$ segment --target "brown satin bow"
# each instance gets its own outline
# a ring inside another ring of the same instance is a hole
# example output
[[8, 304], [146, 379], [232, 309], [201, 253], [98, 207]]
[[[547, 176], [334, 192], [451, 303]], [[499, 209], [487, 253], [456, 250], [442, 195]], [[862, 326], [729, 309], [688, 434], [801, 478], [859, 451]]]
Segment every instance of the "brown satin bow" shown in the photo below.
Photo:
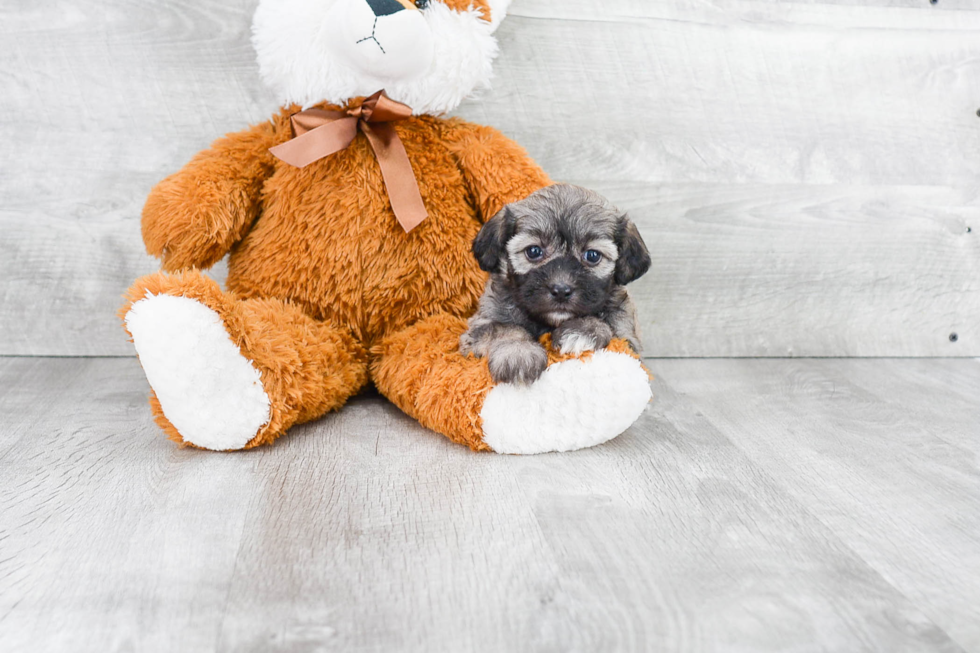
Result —
[[354, 139], [358, 129], [363, 132], [372, 148], [378, 161], [393, 211], [404, 230], [409, 232], [425, 219], [427, 215], [408, 156], [391, 122], [412, 117], [411, 108], [387, 97], [382, 90], [363, 100], [361, 105], [343, 112], [319, 109], [309, 109], [292, 115], [290, 119], [295, 137], [289, 141], [269, 149], [272, 154], [288, 164], [301, 168], [349, 146]]

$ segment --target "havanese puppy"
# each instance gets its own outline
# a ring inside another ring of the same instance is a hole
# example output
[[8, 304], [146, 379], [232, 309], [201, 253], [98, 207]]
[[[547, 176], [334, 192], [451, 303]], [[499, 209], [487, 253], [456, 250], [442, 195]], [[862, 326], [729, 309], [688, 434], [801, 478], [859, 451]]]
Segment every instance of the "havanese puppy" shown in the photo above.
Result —
[[523, 200], [506, 206], [482, 227], [473, 244], [473, 252], [483, 270], [491, 273], [476, 314], [469, 321], [467, 330], [460, 338], [460, 352], [488, 358], [490, 373], [495, 382], [529, 384], [535, 381], [547, 367], [547, 354], [538, 337], [551, 331], [553, 346], [563, 353], [577, 354], [606, 347], [612, 338], [624, 338], [638, 354], [641, 346], [635, 309], [625, 286], [644, 274], [651, 265], [650, 255], [634, 223], [597, 193], [577, 186], [558, 184], [539, 190]]

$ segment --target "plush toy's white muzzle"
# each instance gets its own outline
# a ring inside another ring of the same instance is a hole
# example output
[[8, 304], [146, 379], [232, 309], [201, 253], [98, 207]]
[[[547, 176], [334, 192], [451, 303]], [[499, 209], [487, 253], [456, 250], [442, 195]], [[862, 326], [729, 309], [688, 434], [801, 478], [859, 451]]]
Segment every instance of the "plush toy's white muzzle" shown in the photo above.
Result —
[[282, 104], [294, 103], [307, 107], [322, 101], [343, 105], [348, 100], [384, 89], [390, 97], [411, 107], [416, 114], [440, 114], [453, 110], [463, 99], [488, 86], [497, 45], [493, 33], [505, 15], [509, 0], [489, 0], [492, 22], [487, 21], [481, 8], [452, 9], [441, 0], [431, 0], [419, 10], [412, 0], [259, 0], [253, 24], [253, 39], [262, 76]]
[[434, 51], [432, 33], [421, 12], [411, 2], [395, 0], [338, 0], [329, 11], [324, 33], [338, 57], [352, 70], [377, 79], [391, 81], [412, 79], [427, 71], [431, 65]]

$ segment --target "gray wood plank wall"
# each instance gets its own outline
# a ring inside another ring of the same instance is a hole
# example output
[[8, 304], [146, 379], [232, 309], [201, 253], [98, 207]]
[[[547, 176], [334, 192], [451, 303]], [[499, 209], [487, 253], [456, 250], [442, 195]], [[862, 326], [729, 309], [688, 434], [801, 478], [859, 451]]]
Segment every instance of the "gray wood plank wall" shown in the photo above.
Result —
[[[457, 111], [464, 117], [497, 126], [523, 144], [555, 178], [593, 186], [633, 213], [654, 252], [654, 269], [636, 286], [649, 356], [863, 356], [980, 355], [980, 35], [980, 3], [964, 0], [838, 0], [831, 2], [576, 0], [516, 0], [500, 32], [501, 52], [494, 90]], [[253, 0], [162, 0], [158, 2], [5, 0], [0, 13], [0, 355], [131, 355], [114, 315], [120, 295], [134, 277], [157, 267], [142, 249], [137, 218], [150, 186], [221, 134], [266, 118], [276, 105], [260, 84], [248, 39]]]

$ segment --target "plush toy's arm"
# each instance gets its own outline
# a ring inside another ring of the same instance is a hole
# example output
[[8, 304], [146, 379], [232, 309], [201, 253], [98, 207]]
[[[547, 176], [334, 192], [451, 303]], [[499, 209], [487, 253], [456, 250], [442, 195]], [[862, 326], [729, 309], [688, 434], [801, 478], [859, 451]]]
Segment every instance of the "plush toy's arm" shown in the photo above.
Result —
[[207, 268], [219, 261], [248, 230], [259, 211], [263, 183], [274, 169], [274, 159], [267, 149], [276, 144], [277, 123], [267, 122], [219, 139], [208, 149], [197, 154], [184, 168], [160, 182], [151, 192], [144, 206], [142, 217], [142, 233], [147, 252], [161, 259], [164, 270], [172, 271], [192, 267]]
[[485, 222], [494, 216], [505, 204], [523, 199], [535, 191], [552, 183], [548, 176], [533, 160], [522, 147], [493, 128], [453, 119], [448, 121], [446, 139], [456, 156], [467, 183], [476, 201], [482, 221]]

